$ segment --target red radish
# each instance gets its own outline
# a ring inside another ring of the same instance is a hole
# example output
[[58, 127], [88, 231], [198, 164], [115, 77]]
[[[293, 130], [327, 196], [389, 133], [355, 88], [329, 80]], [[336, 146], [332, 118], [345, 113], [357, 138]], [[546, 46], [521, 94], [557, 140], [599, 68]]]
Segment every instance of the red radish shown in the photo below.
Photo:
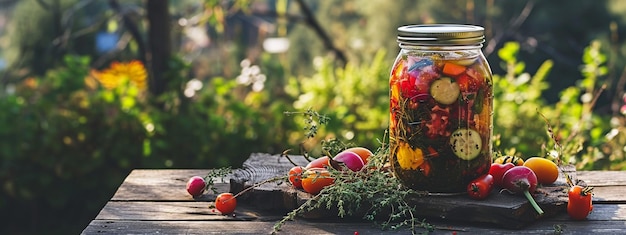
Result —
[[186, 185], [186, 189], [189, 194], [194, 197], [196, 197], [200, 195], [205, 191], [206, 187], [206, 184], [205, 179], [199, 176], [192, 176], [188, 181]]
[[512, 193], [523, 193], [537, 212], [540, 215], [544, 213], [542, 209], [538, 205], [533, 198], [531, 194], [535, 192], [538, 183], [537, 178], [535, 174], [530, 168], [523, 166], [515, 166], [504, 173], [502, 180], [502, 187]]
[[370, 150], [364, 147], [352, 147], [345, 150], [348, 151], [353, 152], [359, 155], [363, 161], [365, 165], [368, 163], [368, 159], [369, 157], [374, 155]]
[[361, 157], [357, 154], [351, 151], [343, 151], [339, 153], [329, 161], [330, 165], [334, 168], [338, 170], [342, 170], [343, 169], [342, 165], [353, 171], [359, 171], [364, 167], [364, 163]]

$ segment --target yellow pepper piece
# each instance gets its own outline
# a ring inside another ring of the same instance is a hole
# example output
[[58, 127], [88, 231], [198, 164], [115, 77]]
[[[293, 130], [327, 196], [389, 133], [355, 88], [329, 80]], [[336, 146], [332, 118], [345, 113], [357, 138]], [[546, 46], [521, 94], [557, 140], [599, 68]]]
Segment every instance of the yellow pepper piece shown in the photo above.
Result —
[[422, 150], [418, 148], [414, 149], [407, 143], [403, 142], [400, 142], [398, 148], [396, 155], [399, 164], [402, 169], [410, 169], [414, 170], [424, 163], [424, 159]]

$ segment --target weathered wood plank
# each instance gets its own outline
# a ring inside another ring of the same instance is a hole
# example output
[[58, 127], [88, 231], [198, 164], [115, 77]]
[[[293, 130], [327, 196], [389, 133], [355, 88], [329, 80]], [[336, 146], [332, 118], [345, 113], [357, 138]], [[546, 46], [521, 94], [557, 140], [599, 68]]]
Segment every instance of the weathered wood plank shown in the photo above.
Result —
[[626, 178], [623, 171], [578, 171], [577, 174], [578, 178], [584, 180], [588, 185], [597, 186], [626, 186]]
[[[251, 155], [243, 164], [242, 168], [234, 171], [230, 181], [230, 191], [237, 193], [254, 184], [270, 179], [283, 176], [287, 176], [289, 169], [294, 166], [293, 163], [297, 165], [304, 166], [310, 162], [302, 156], [298, 156], [290, 155], [288, 159], [279, 155], [262, 154], [257, 153]], [[287, 182], [285, 177], [285, 179], [263, 184], [240, 196], [241, 201], [247, 202], [251, 204], [257, 205], [257, 209], [268, 211], [288, 211], [296, 208], [306, 201], [311, 196], [303, 191], [293, 189]]]
[[594, 186], [593, 193], [593, 199], [594, 203], [626, 203], [626, 186]]
[[[232, 215], [223, 215], [213, 207], [213, 202], [194, 201], [190, 202], [180, 202], [154, 201], [150, 202], [144, 201], [109, 201], [100, 212], [95, 219], [98, 220], [132, 220], [143, 221], [141, 220], [168, 221], [179, 220], [183, 221], [206, 220], [252, 220], [258, 218], [255, 213], [240, 206]], [[275, 219], [279, 217], [275, 216], [270, 218]]]
[[[470, 199], [464, 194], [452, 196], [431, 196], [412, 198], [409, 203], [419, 209], [416, 216], [428, 218], [444, 218], [450, 220], [489, 223], [500, 226], [506, 226], [510, 228], [520, 228], [540, 218], [524, 197], [497, 193], [495, 189], [486, 201], [478, 201]], [[269, 155], [253, 155], [244, 162], [243, 169], [235, 171], [231, 179], [231, 191], [239, 192], [258, 182], [278, 176], [284, 176], [293, 165], [283, 158]], [[256, 188], [241, 196], [241, 200], [260, 205], [258, 209], [290, 210], [294, 209], [312, 197], [310, 195], [294, 189], [286, 183], [281, 184], [269, 183]], [[552, 216], [565, 211], [567, 199], [567, 186], [564, 179], [560, 177], [557, 183], [539, 189], [535, 196], [536, 201], [545, 211], [544, 217]], [[324, 217], [328, 214], [334, 214], [332, 210], [325, 213], [321, 210], [304, 215], [308, 218], [319, 216]], [[576, 174], [572, 167], [570, 174], [575, 180]], [[268, 164], [268, 159], [277, 159]]]
[[[129, 200], [139, 201], [211, 201], [215, 199], [216, 195], [209, 192], [198, 198], [192, 198], [186, 191], [186, 184], [189, 178], [193, 176], [206, 176], [209, 170], [205, 169], [166, 170], [158, 170], [136, 169], [131, 172], [127, 177], [111, 199], [111, 201], [131, 201]], [[229, 192], [229, 177], [222, 179], [214, 179], [219, 183], [215, 185], [219, 192]]]
[[[212, 208], [214, 202], [164, 202], [156, 201], [152, 202], [140, 201], [109, 201], [95, 219], [98, 220], [200, 220], [252, 220], [257, 219], [272, 220], [276, 220], [284, 215], [279, 213], [263, 213], [263, 215], [259, 215], [254, 206], [247, 204], [239, 204], [235, 212], [235, 217], [224, 216]], [[622, 220], [626, 222], [626, 204], [595, 204], [593, 213], [589, 215], [588, 220], [595, 221]], [[547, 220], [569, 220], [565, 213], [561, 213]], [[446, 218], [438, 217], [442, 219], [447, 219], [459, 211], [450, 211], [445, 213]], [[324, 218], [340, 218], [335, 215], [328, 215]], [[471, 216], [471, 214], [459, 214], [463, 216]], [[420, 210], [426, 210], [430, 208], [420, 208]], [[476, 204], [481, 201], [474, 201]], [[467, 202], [471, 203], [472, 199]], [[532, 211], [532, 208], [527, 209]], [[315, 218], [308, 218], [314, 220]]]
[[[626, 204], [594, 204], [594, 208], [591, 214], [587, 218], [588, 221], [626, 221]], [[569, 219], [570, 217], [564, 216], [565, 219]]]
[[[248, 205], [244, 205], [238, 206], [234, 216], [226, 216], [222, 215], [214, 209], [210, 208], [213, 204], [209, 202], [150, 202], [129, 201], [125, 202], [109, 202], [96, 217], [96, 220], [149, 220], [172, 221], [177, 220], [184, 221], [207, 220], [232, 221], [239, 220], [277, 220], [285, 214], [279, 214], [258, 212], [254, 210]], [[594, 211], [588, 216], [588, 221], [604, 221], [615, 220], [626, 221], [626, 204], [598, 204], [594, 206]], [[564, 213], [545, 220], [548, 221], [568, 221], [571, 219]], [[325, 219], [338, 220], [342, 219], [336, 216], [326, 216]], [[470, 216], [468, 213], [464, 216]], [[314, 221], [315, 219], [309, 219]]]
[[589, 186], [594, 186], [593, 195], [593, 199], [594, 203], [622, 203], [626, 202], [626, 174], [622, 171], [579, 171], [577, 174], [578, 179], [582, 180]]
[[[204, 175], [209, 171], [204, 169], [170, 170], [146, 170], [133, 170], [113, 198], [106, 205], [95, 220], [84, 230], [82, 234], [256, 234], [266, 234], [270, 232], [274, 223], [282, 217], [285, 213], [269, 213], [265, 211], [258, 211], [255, 206], [242, 201], [235, 212], [235, 216], [224, 216], [210, 208], [215, 195], [207, 194], [197, 199], [191, 198], [185, 190], [185, 184], [188, 178], [194, 175]], [[597, 172], [577, 172], [577, 178], [594, 187], [594, 210], [585, 221], [573, 221], [564, 213], [557, 213], [553, 216], [529, 222], [527, 226], [514, 230], [506, 229], [489, 222], [479, 223], [468, 223], [449, 219], [454, 216], [474, 216], [466, 212], [447, 210], [444, 219], [432, 218], [425, 220], [434, 225], [452, 230], [438, 230], [431, 234], [450, 234], [454, 230], [468, 234], [551, 234], [556, 232], [555, 226], [562, 229], [563, 234], [626, 234], [626, 174], [622, 172], [603, 171]], [[323, 220], [313, 219], [298, 219], [285, 225], [282, 230], [284, 234], [353, 234], [356, 230], [361, 234], [407, 234], [408, 230], [390, 231], [383, 231], [369, 223], [360, 222], [354, 218], [342, 219], [330, 216]], [[287, 184], [272, 184], [272, 187], [286, 188], [284, 198], [275, 198], [271, 192], [259, 198], [264, 205], [273, 200], [284, 205], [293, 206], [299, 205], [302, 201], [288, 201], [297, 198], [303, 198], [308, 194], [293, 189]], [[265, 172], [272, 173], [270, 164], [284, 164], [286, 159], [279, 159], [275, 156], [259, 154], [257, 159], [268, 163]], [[465, 198], [462, 203], [468, 206], [480, 207], [479, 203], [490, 203], [490, 201], [476, 201]], [[522, 197], [493, 194], [497, 197], [507, 197], [507, 199], [525, 201]], [[230, 191], [229, 183], [221, 183], [217, 186], [222, 191]], [[281, 168], [282, 174], [286, 173], [285, 168]], [[427, 206], [420, 210], [428, 210]], [[532, 212], [531, 207], [525, 209]], [[547, 211], [553, 209], [543, 208]]]
[[[197, 175], [201, 176], [206, 175], [209, 170], [205, 169], [187, 169], [165, 170], [143, 169], [137, 169], [132, 171], [112, 198], [111, 201], [139, 200], [152, 201], [187, 201], [194, 200], [185, 192], [185, 184], [189, 177]], [[623, 172], [615, 171], [577, 171], [578, 178], [595, 187], [594, 194], [594, 201], [604, 203], [614, 201], [626, 201], [626, 179], [623, 175]], [[217, 182], [223, 182], [217, 184], [218, 191], [225, 192], [230, 190], [229, 182], [229, 178], [225, 178], [224, 181], [218, 178]], [[268, 155], [258, 154], [262, 160], [283, 164], [285, 159], [280, 160], [274, 155]], [[305, 164], [306, 162], [301, 156], [296, 156], [291, 158], [299, 164]], [[213, 200], [215, 195], [209, 194], [197, 199], [207, 201]]]
[[[232, 221], [226, 223], [222, 221], [129, 221], [107, 220], [94, 220], [81, 234], [126, 234], [130, 233], [137, 234], [269, 234], [275, 222], [267, 221]], [[556, 234], [556, 227], [561, 229], [562, 234], [584, 235], [593, 234], [626, 234], [626, 221], [603, 221], [599, 222], [581, 221], [569, 221], [540, 221], [522, 230], [511, 230], [474, 224], [460, 225], [452, 225], [436, 222], [430, 223], [443, 229], [433, 231], [428, 234], [465, 234]], [[322, 222], [297, 220], [286, 223], [283, 227], [280, 234], [353, 234], [357, 232], [361, 234], [411, 234], [406, 227], [396, 230], [382, 230], [370, 223], [348, 223]], [[425, 230], [417, 230], [417, 232], [425, 232]]]
[[[206, 193], [200, 197], [194, 199], [186, 192], [185, 188], [187, 180], [193, 176], [206, 176], [209, 170], [205, 169], [178, 169], [174, 170], [164, 169], [136, 169], [131, 172], [111, 199], [113, 201], [127, 201], [131, 200], [146, 201], [210, 201], [214, 200], [216, 195], [211, 192]], [[287, 172], [292, 165], [286, 158], [275, 155], [256, 153], [251, 155], [251, 159], [255, 159], [259, 162], [251, 163], [257, 166], [253, 177], [258, 177], [250, 180], [257, 182], [264, 180], [263, 176], [275, 176], [280, 172]], [[222, 179], [215, 179], [218, 192], [227, 192], [231, 189], [228, 184], [229, 176]], [[295, 163], [304, 165], [309, 162], [301, 156], [290, 156]], [[240, 174], [246, 174], [246, 170], [234, 170]], [[248, 170], [250, 162], [244, 163]]]
[[[290, 168], [294, 167], [293, 163], [304, 167], [309, 162], [302, 156], [298, 156], [290, 155], [288, 159], [279, 155], [274, 155], [258, 153], [254, 153], [243, 163], [242, 168], [234, 171], [232, 177], [238, 180], [242, 180], [249, 184], [253, 184], [256, 183], [279, 176], [286, 176]], [[269, 190], [273, 188], [273, 185], [268, 185]], [[261, 185], [259, 188], [265, 187], [267, 185]], [[289, 159], [294, 162], [289, 162]]]

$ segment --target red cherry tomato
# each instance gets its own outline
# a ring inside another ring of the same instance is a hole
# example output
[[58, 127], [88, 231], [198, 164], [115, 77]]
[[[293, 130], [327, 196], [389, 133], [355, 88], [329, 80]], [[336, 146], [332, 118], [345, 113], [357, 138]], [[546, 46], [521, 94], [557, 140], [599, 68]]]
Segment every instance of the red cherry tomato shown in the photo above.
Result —
[[217, 196], [215, 202], [215, 206], [218, 211], [219, 211], [223, 214], [230, 214], [234, 212], [237, 204], [236, 198], [234, 197], [232, 193], [222, 193]]
[[324, 168], [328, 166], [330, 166], [329, 163], [329, 157], [327, 156], [322, 156], [308, 163], [305, 168], [307, 169], [316, 168]]
[[304, 170], [304, 168], [300, 166], [295, 166], [290, 169], [288, 174], [289, 176], [289, 182], [296, 188], [302, 188], [302, 174]]
[[460, 74], [456, 79], [456, 81], [459, 85], [460, 90], [463, 92], [474, 92], [478, 91], [479, 87], [480, 87], [474, 78], [466, 74]]
[[584, 220], [591, 212], [593, 208], [592, 201], [592, 187], [583, 187], [578, 185], [574, 185], [569, 189], [568, 194], [568, 198], [567, 211], [570, 217], [575, 220]]
[[492, 164], [489, 170], [489, 174], [493, 176], [494, 185], [498, 186], [502, 186], [502, 179], [505, 172], [515, 166], [513, 163], [499, 164], [501, 163], [492, 163]]
[[494, 177], [493, 176], [489, 174], [485, 174], [474, 180], [469, 183], [467, 187], [467, 192], [470, 198], [478, 200], [482, 200], [486, 198], [490, 193], [493, 186], [494, 181]]

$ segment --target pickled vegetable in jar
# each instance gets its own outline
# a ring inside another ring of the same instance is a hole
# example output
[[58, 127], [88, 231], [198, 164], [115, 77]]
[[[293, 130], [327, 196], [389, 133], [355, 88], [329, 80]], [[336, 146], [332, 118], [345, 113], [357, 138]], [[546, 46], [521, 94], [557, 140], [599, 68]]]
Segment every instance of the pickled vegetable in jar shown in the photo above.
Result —
[[394, 174], [407, 187], [421, 191], [448, 193], [463, 192], [470, 181], [488, 172], [491, 163], [492, 145], [491, 141], [492, 131], [493, 97], [491, 70], [481, 50], [484, 39], [484, 29], [478, 26], [464, 25], [411, 25], [398, 27], [398, 42], [401, 49], [393, 65], [390, 78], [390, 161]]

